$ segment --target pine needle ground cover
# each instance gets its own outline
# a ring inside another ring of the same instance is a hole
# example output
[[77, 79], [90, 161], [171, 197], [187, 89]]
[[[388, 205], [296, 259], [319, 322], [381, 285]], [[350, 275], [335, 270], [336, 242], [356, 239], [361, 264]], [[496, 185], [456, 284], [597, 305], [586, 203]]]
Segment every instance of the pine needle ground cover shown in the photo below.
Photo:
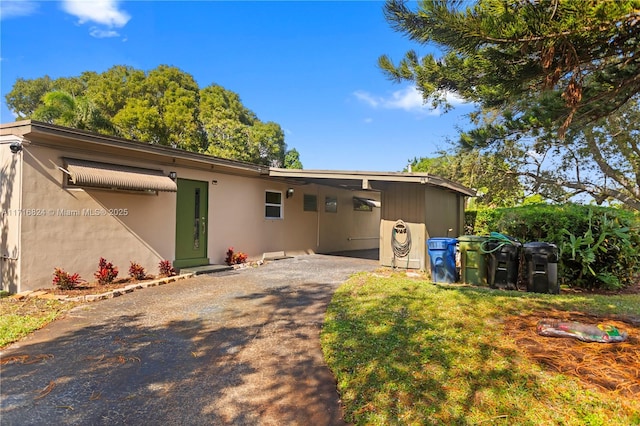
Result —
[[[329, 307], [321, 337], [325, 358], [336, 377], [347, 421], [358, 425], [421, 424], [504, 424], [640, 425], [640, 295], [597, 296], [593, 295], [546, 295], [457, 286], [436, 285], [402, 275], [381, 273], [355, 275], [336, 292]], [[612, 323], [629, 333], [629, 341], [617, 344], [586, 343], [575, 340], [537, 336], [536, 321], [544, 318], [568, 319], [596, 323]]]

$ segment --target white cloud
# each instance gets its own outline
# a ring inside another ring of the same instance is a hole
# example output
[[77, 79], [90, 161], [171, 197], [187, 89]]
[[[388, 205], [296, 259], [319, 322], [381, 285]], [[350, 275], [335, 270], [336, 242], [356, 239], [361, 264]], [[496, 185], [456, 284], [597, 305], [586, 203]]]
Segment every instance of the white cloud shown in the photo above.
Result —
[[32, 14], [37, 10], [38, 6], [37, 2], [24, 0], [2, 0], [0, 3], [0, 20], [10, 18], [24, 16], [28, 16]]
[[368, 117], [363, 120], [364, 122], [364, 123], [368, 124], [373, 122], [373, 119], [369, 117]]
[[120, 34], [116, 31], [112, 30], [106, 30], [100, 29], [96, 27], [92, 27], [90, 30], [90, 34], [92, 37], [99, 38], [119, 37]]
[[378, 98], [376, 98], [372, 95], [367, 92], [363, 91], [357, 91], [352, 94], [357, 98], [357, 99], [367, 104], [372, 107], [376, 108], [383, 100], [384, 99]]
[[402, 109], [408, 111], [423, 111], [426, 107], [421, 94], [414, 86], [410, 86], [403, 89], [393, 92], [390, 99], [389, 97], [383, 104], [386, 108], [393, 109]]
[[79, 18], [80, 25], [89, 22], [103, 25], [109, 28], [121, 28], [127, 24], [131, 17], [126, 11], [119, 9], [119, 1], [115, 0], [64, 0], [62, 6], [64, 11]]
[[[421, 93], [415, 86], [409, 86], [391, 93], [388, 97], [377, 96], [365, 91], [359, 90], [353, 93], [357, 99], [373, 108], [396, 109], [401, 109], [410, 112], [429, 115], [441, 115], [441, 110], [425, 103]], [[447, 92], [445, 95], [447, 100], [451, 105], [456, 106], [466, 104], [466, 101], [454, 93]]]

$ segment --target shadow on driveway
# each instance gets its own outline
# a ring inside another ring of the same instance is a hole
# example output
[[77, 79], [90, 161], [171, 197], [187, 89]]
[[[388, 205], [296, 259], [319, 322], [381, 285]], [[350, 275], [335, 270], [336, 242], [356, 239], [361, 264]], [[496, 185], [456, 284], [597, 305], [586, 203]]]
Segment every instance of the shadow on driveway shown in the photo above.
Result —
[[76, 424], [273, 424], [340, 425], [342, 414], [333, 376], [324, 362], [318, 338], [326, 309], [335, 289], [353, 272], [376, 269], [377, 261], [312, 254], [222, 275], [201, 276], [135, 292], [114, 299], [83, 305], [2, 353], [2, 382], [0, 410], [3, 425]]

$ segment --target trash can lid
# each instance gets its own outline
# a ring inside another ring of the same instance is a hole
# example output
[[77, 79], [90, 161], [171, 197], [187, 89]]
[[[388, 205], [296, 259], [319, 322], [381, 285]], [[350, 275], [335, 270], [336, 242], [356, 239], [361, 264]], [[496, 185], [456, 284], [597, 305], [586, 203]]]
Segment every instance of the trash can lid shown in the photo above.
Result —
[[431, 241], [435, 242], [443, 242], [449, 244], [455, 244], [459, 241], [455, 238], [446, 237], [433, 237], [435, 238], [430, 238], [426, 241], [431, 242]]
[[524, 244], [524, 248], [534, 249], [538, 249], [542, 250], [547, 249], [557, 249], [557, 247], [555, 244], [546, 242], [530, 242]]
[[524, 249], [525, 257], [529, 258], [534, 255], [538, 255], [543, 254], [548, 256], [548, 261], [551, 263], [558, 263], [558, 254], [559, 256], [558, 248], [555, 244], [546, 242], [531, 242], [523, 245]]
[[468, 235], [464, 235], [459, 237], [458, 236], [458, 241], [461, 242], [481, 242], [486, 240], [490, 237], [484, 236]]

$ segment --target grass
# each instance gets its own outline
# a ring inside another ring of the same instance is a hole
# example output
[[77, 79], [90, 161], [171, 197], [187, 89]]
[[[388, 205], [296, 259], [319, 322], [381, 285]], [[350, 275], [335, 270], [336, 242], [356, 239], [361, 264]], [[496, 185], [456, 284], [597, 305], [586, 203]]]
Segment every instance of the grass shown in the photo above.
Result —
[[18, 300], [3, 296], [0, 300], [0, 311], [2, 314], [0, 317], [0, 349], [24, 337], [54, 320], [62, 314], [77, 305], [76, 303], [42, 299], [36, 298], [29, 298], [22, 300]]
[[431, 424], [487, 424], [640, 425], [640, 401], [586, 387], [575, 378], [548, 371], [530, 361], [504, 331], [504, 319], [512, 315], [529, 314], [543, 310], [577, 311], [599, 315], [618, 314], [639, 319], [640, 295], [616, 296], [558, 296], [501, 291], [457, 286], [437, 286], [426, 282], [397, 275], [386, 277], [369, 274], [360, 274], [353, 277], [336, 292], [329, 307], [321, 338], [325, 358], [336, 376], [345, 412], [345, 420], [358, 425]]

